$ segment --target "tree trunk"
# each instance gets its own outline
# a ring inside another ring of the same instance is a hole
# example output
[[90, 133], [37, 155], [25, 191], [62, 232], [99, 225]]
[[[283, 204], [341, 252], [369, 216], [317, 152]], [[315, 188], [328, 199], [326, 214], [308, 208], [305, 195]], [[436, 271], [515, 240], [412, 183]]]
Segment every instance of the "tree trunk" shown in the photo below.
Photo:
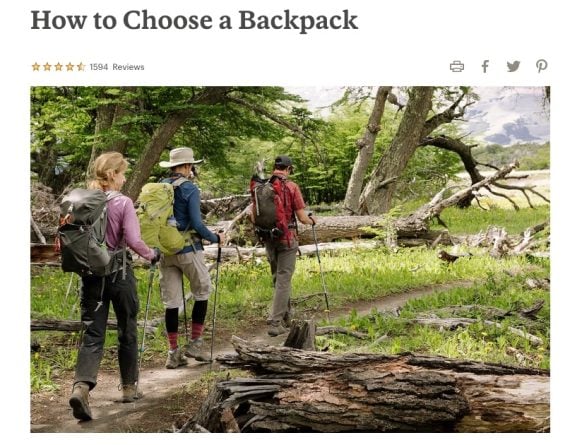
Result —
[[158, 127], [145, 147], [136, 165], [133, 169], [133, 172], [123, 190], [123, 193], [128, 196], [135, 202], [143, 186], [148, 180], [153, 166], [158, 163], [161, 153], [167, 146], [171, 139], [189, 116], [185, 113], [177, 113], [167, 117], [163, 124]]
[[286, 340], [283, 346], [299, 349], [312, 351], [316, 350], [316, 326], [314, 320], [293, 320], [290, 331]]
[[379, 87], [376, 96], [375, 102], [365, 130], [363, 136], [356, 143], [358, 152], [347, 187], [344, 203], [344, 208], [353, 214], [357, 212], [359, 200], [366, 172], [374, 153], [375, 144], [376, 138], [381, 129], [381, 121], [384, 111], [386, 101], [388, 94], [391, 90], [391, 87]]
[[[127, 149], [129, 140], [127, 137], [119, 138], [112, 138], [106, 133], [112, 129], [126, 136], [129, 132], [131, 124], [125, 124], [122, 120], [132, 114], [128, 107], [123, 106], [121, 101], [118, 101], [118, 96], [108, 94], [102, 90], [100, 100], [108, 102], [98, 105], [96, 112], [94, 138], [94, 143], [92, 149], [87, 171], [89, 173], [92, 167], [94, 161], [101, 153], [109, 151], [115, 151], [124, 154]], [[137, 87], [121, 87], [120, 89], [123, 94], [131, 95], [136, 92]], [[127, 101], [128, 105], [135, 106], [132, 99]]]
[[427, 115], [430, 108], [434, 87], [414, 87], [410, 93], [410, 98], [397, 132], [390, 146], [381, 158], [379, 163], [372, 173], [371, 178], [360, 196], [359, 209], [359, 214], [380, 214], [388, 212], [391, 206], [392, 197], [396, 186], [395, 181], [401, 174], [418, 146]]
[[95, 159], [104, 152], [107, 147], [108, 137], [105, 133], [112, 127], [116, 105], [111, 102], [112, 98], [105, 93], [105, 87], [100, 92], [99, 99], [102, 103], [98, 105], [96, 109], [95, 124], [93, 144], [87, 170], [87, 175], [89, 175], [92, 169]]
[[135, 166], [133, 166], [133, 173], [124, 188], [123, 193], [132, 199], [136, 200], [143, 186], [148, 180], [153, 166], [159, 161], [161, 154], [177, 131], [186, 121], [192, 114], [192, 110], [191, 105], [209, 105], [221, 102], [225, 99], [225, 94], [231, 89], [227, 87], [206, 87], [202, 93], [189, 104], [187, 109], [167, 116], [162, 125], [158, 127], [147, 144]]
[[549, 375], [547, 371], [439, 357], [417, 356], [408, 353], [395, 356], [386, 356], [374, 354], [337, 354], [303, 351], [290, 348], [253, 345], [234, 337], [234, 346], [238, 354], [218, 357], [218, 361], [230, 366], [246, 367], [261, 377], [241, 378], [219, 382], [201, 411], [180, 430], [189, 431], [193, 426], [200, 425], [213, 432], [225, 431], [220, 419], [224, 410], [226, 417], [231, 415], [242, 432], [527, 432], [550, 431]]

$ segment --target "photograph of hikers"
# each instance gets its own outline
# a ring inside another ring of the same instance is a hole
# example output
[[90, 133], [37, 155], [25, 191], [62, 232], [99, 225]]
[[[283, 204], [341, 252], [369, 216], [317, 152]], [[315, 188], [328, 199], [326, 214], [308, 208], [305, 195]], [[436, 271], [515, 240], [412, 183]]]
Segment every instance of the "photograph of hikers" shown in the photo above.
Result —
[[550, 87], [406, 86], [39, 86], [30, 88], [31, 293], [30, 298], [30, 432], [37, 433], [241, 433], [345, 432], [392, 433], [550, 432]]

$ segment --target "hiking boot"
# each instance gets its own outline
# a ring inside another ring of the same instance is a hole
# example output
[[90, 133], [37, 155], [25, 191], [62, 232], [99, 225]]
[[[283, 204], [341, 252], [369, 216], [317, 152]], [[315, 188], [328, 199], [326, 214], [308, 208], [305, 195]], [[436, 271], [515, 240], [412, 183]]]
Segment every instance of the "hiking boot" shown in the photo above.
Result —
[[184, 354], [187, 357], [191, 357], [198, 361], [203, 362], [209, 362], [211, 357], [207, 354], [201, 351], [203, 345], [203, 341], [201, 337], [192, 340], [183, 348], [185, 349]]
[[139, 389], [138, 389], [136, 384], [131, 384], [127, 385], [123, 385], [122, 390], [122, 403], [131, 403], [143, 397], [143, 392]]
[[166, 366], [167, 369], [174, 369], [180, 366], [185, 366], [188, 362], [181, 349], [182, 348], [178, 348], [174, 351], [170, 350], [168, 352]]
[[278, 323], [273, 322], [270, 326], [268, 330], [268, 335], [274, 337], [274, 336], [278, 336], [288, 332], [288, 329], [284, 326], [283, 322], [276, 322]]
[[89, 385], [85, 382], [78, 382], [74, 384], [72, 393], [70, 398], [69, 403], [73, 410], [73, 416], [77, 419], [85, 421], [91, 420], [92, 416], [91, 411], [89, 405]]

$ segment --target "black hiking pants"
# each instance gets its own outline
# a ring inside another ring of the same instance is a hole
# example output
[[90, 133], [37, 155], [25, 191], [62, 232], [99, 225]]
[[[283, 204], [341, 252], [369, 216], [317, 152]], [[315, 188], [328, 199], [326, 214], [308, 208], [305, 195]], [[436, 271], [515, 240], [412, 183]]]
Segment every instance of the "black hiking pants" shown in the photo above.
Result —
[[79, 350], [75, 373], [75, 382], [87, 382], [92, 390], [96, 385], [98, 371], [103, 355], [103, 349], [110, 306], [111, 302], [117, 319], [118, 329], [118, 359], [122, 385], [134, 384], [138, 380], [137, 369], [138, 352], [137, 337], [137, 315], [139, 308], [139, 302], [136, 287], [136, 279], [130, 266], [124, 280], [121, 272], [104, 277], [82, 277], [81, 308], [81, 318], [84, 330], [82, 344]]

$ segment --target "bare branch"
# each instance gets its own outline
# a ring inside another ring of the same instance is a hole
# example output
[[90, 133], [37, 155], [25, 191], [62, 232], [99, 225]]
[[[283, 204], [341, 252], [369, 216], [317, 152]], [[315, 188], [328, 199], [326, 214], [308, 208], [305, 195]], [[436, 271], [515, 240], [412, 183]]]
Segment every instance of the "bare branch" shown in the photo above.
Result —
[[478, 197], [476, 196], [474, 196], [475, 199], [478, 205], [482, 210], [486, 211], [490, 210], [488, 209], [483, 207]]
[[[520, 210], [519, 206], [515, 203], [516, 202], [506, 195], [495, 191], [490, 188], [489, 186], [485, 187], [490, 193], [496, 196], [499, 196], [509, 201], [512, 205], [516, 211]], [[498, 186], [498, 184], [493, 184], [496, 186]]]
[[481, 165], [495, 170], [499, 170], [499, 168], [491, 164], [487, 164], [479, 162], [476, 162], [477, 165]]
[[503, 189], [510, 190], [517, 190], [522, 192], [527, 191], [536, 195], [543, 199], [545, 201], [549, 203], [550, 203], [550, 200], [535, 190], [535, 186], [521, 186], [504, 184], [496, 183], [495, 186]]

